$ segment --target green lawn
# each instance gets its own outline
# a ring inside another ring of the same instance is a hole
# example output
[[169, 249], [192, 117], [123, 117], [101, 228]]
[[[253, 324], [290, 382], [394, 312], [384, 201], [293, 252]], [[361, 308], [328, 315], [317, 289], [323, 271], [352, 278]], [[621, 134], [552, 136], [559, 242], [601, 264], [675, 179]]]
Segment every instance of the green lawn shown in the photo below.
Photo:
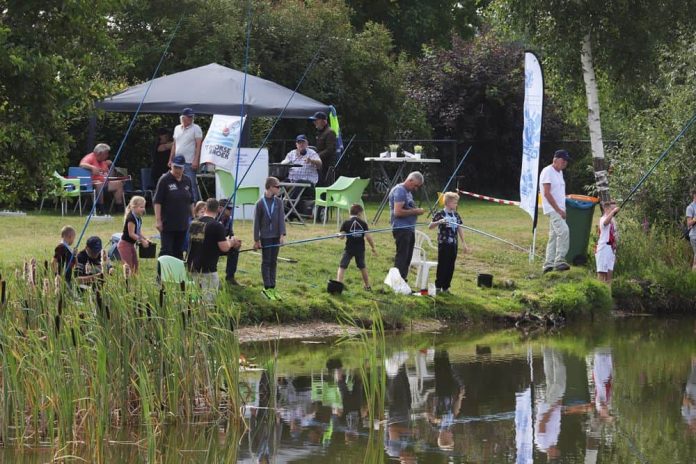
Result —
[[[278, 289], [283, 298], [282, 302], [270, 302], [261, 295], [260, 256], [253, 253], [244, 253], [240, 256], [238, 279], [246, 288], [232, 290], [231, 299], [243, 304], [243, 321], [335, 319], [342, 310], [356, 311], [359, 315], [376, 303], [381, 309], [387, 323], [399, 324], [411, 318], [432, 317], [462, 320], [518, 312], [527, 308], [538, 309], [586, 309], [596, 302], [583, 300], [582, 290], [563, 288], [580, 284], [585, 285], [594, 275], [588, 268], [574, 268], [569, 273], [541, 275], [541, 258], [530, 265], [527, 254], [499, 241], [467, 231], [466, 239], [473, 252], [459, 255], [451, 294], [434, 298], [414, 296], [396, 296], [382, 282], [393, 261], [394, 245], [390, 232], [373, 234], [378, 248], [378, 257], [366, 256], [374, 292], [363, 292], [359, 273], [352, 263], [346, 274], [346, 291], [340, 296], [331, 296], [325, 292], [327, 279], [334, 278], [344, 242], [334, 239], [283, 247], [279, 256], [295, 259], [298, 263], [278, 262]], [[33, 257], [40, 263], [51, 258], [53, 249], [59, 241], [59, 231], [63, 225], [70, 224], [80, 232], [87, 217], [73, 216], [61, 217], [50, 210], [41, 214], [30, 212], [26, 217], [2, 217], [3, 234], [0, 238], [2, 253], [0, 268], [4, 273]], [[461, 199], [459, 210], [465, 224], [527, 248], [532, 243], [531, 218], [518, 207]], [[288, 225], [288, 242], [333, 234], [338, 230], [334, 219], [326, 227], [319, 225]], [[82, 242], [90, 235], [99, 235], [106, 244], [112, 234], [122, 230], [122, 218], [116, 215], [111, 222], [90, 222]], [[252, 244], [251, 222], [238, 220], [234, 228], [246, 249]], [[537, 239], [537, 255], [543, 255], [547, 233], [547, 222], [543, 214], [540, 218]], [[141, 278], [155, 280], [155, 260], [141, 260]], [[494, 275], [494, 287], [490, 289], [477, 288], [476, 279], [480, 271]], [[145, 234], [155, 234], [153, 216], [149, 213], [142, 222]], [[389, 227], [387, 210], [380, 220], [373, 228]], [[366, 217], [371, 220], [376, 210], [377, 204], [368, 204]], [[421, 227], [434, 240], [437, 231]], [[219, 271], [224, 275], [225, 257], [220, 260]], [[429, 259], [436, 259], [437, 251], [433, 249]], [[429, 279], [434, 282], [434, 270]]]

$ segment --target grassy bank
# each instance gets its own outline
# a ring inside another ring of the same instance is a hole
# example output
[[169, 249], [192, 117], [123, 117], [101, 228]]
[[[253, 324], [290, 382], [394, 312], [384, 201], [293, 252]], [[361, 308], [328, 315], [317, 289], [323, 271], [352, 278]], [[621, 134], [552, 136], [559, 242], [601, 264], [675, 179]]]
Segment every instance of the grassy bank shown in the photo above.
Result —
[[[346, 274], [347, 289], [340, 297], [326, 294], [326, 280], [334, 278], [344, 241], [333, 239], [286, 247], [281, 250], [280, 256], [297, 262], [280, 261], [278, 271], [278, 289], [284, 300], [273, 303], [261, 295], [260, 256], [254, 253], [242, 253], [237, 278], [246, 287], [224, 290], [222, 299], [239, 305], [243, 324], [273, 321], [337, 320], [339, 314], [346, 311], [368, 321], [371, 308], [379, 307], [387, 326], [398, 327], [416, 318], [437, 318], [455, 321], [477, 321], [495, 319], [529, 310], [540, 313], [561, 311], [568, 315], [607, 310], [611, 305], [608, 289], [596, 282], [590, 269], [579, 267], [565, 273], [542, 274], [540, 257], [530, 264], [527, 255], [504, 243], [467, 231], [467, 242], [473, 251], [458, 258], [451, 294], [428, 297], [394, 295], [382, 282], [393, 261], [394, 245], [390, 232], [374, 234], [379, 256], [368, 255], [367, 262], [372, 281], [373, 292], [365, 292], [357, 270], [352, 263]], [[0, 244], [3, 251], [0, 266], [4, 275], [21, 266], [23, 261], [35, 256], [40, 264], [50, 258], [62, 225], [70, 224], [80, 230], [86, 218], [74, 216], [64, 218], [51, 214], [29, 216], [2, 218], [4, 231]], [[531, 222], [526, 213], [516, 207], [462, 200], [459, 209], [465, 224], [487, 232], [524, 247], [531, 245]], [[325, 227], [321, 225], [288, 225], [288, 241], [328, 235], [337, 232], [335, 220]], [[121, 230], [122, 219], [115, 216], [112, 222], [91, 222], [83, 240], [90, 235], [99, 235], [106, 244], [111, 234]], [[235, 230], [247, 249], [252, 243], [251, 222], [237, 221]], [[154, 285], [155, 260], [141, 260], [141, 279]], [[491, 289], [481, 289], [475, 284], [479, 272], [493, 274], [495, 283]], [[542, 216], [538, 231], [537, 254], [543, 253], [548, 222]], [[143, 228], [146, 234], [155, 234], [153, 216], [145, 217]], [[383, 214], [379, 223], [370, 227], [379, 228], [388, 227], [388, 215]], [[367, 217], [371, 220], [377, 206], [368, 204]], [[428, 259], [436, 259], [437, 250], [430, 250]], [[434, 239], [436, 232], [421, 228]], [[224, 274], [224, 256], [218, 269]]]

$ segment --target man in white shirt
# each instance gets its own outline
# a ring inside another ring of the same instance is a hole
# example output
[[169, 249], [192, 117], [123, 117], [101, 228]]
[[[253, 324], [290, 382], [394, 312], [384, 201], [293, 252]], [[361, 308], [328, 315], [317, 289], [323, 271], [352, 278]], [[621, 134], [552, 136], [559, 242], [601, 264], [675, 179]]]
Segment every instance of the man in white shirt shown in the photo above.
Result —
[[180, 120], [181, 123], [175, 127], [173, 136], [174, 140], [171, 148], [169, 162], [168, 164], [171, 168], [171, 162], [175, 155], [179, 155], [183, 156], [186, 162], [184, 169], [184, 174], [190, 178], [193, 189], [194, 202], [198, 201], [200, 197], [196, 179], [196, 172], [199, 166], [203, 136], [201, 128], [193, 122], [195, 114], [192, 108], [184, 108], [181, 113]]
[[322, 168], [322, 162], [316, 151], [308, 147], [308, 142], [306, 136], [302, 134], [296, 137], [296, 149], [290, 151], [282, 162], [284, 164], [293, 164], [300, 165], [300, 167], [293, 167], [289, 169], [288, 181], [293, 182], [309, 183], [316, 185], [319, 179], [319, 173]]
[[569, 270], [570, 266], [566, 263], [565, 258], [569, 248], [569, 229], [566, 222], [565, 191], [565, 183], [562, 170], [567, 167], [570, 156], [566, 150], [557, 150], [554, 154], [553, 162], [542, 170], [539, 182], [542, 187], [542, 203], [544, 215], [549, 216], [549, 237], [547, 245], [545, 262], [543, 268], [544, 273], [554, 270], [561, 271]]

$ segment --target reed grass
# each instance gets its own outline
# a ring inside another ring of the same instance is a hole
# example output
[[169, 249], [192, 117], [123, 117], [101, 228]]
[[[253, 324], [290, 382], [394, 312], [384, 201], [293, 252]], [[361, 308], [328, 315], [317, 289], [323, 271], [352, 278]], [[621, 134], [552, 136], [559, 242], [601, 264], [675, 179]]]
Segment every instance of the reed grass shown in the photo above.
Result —
[[240, 310], [223, 297], [213, 306], [192, 298], [191, 289], [165, 288], [163, 305], [159, 305], [159, 291], [148, 279], [133, 275], [127, 282], [120, 272], [106, 277], [101, 284], [81, 290], [69, 289], [44, 266], [28, 263], [6, 281], [6, 300], [0, 308], [0, 431], [4, 445], [54, 448], [61, 455], [87, 453], [95, 461], [104, 462], [104, 445], [116, 437], [124, 427], [137, 427], [143, 430], [147, 462], [157, 462], [161, 428], [203, 421], [230, 422], [232, 429], [240, 424], [240, 401], [237, 385], [239, 377], [239, 345], [234, 333]]

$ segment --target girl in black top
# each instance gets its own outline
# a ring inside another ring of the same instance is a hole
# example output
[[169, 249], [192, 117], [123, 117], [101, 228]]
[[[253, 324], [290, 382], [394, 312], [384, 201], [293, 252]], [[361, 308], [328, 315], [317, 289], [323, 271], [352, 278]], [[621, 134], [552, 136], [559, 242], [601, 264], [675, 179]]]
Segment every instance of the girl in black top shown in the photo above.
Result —
[[144, 215], [146, 206], [146, 200], [140, 196], [133, 196], [125, 210], [124, 221], [124, 226], [121, 238], [118, 244], [118, 248], [119, 254], [125, 266], [127, 265], [132, 273], [138, 272], [138, 261], [135, 244], [139, 242], [144, 247], [148, 247], [150, 243], [141, 233], [142, 223], [142, 216]]

